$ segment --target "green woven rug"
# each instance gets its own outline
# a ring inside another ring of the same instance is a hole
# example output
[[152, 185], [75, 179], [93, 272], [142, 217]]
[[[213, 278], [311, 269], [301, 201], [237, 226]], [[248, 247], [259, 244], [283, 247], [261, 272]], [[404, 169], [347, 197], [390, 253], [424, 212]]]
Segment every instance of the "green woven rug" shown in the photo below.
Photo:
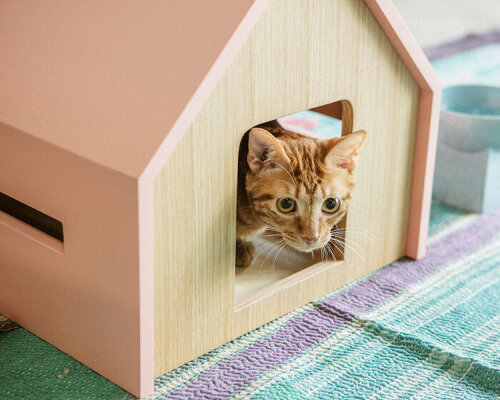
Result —
[[125, 397], [128, 393], [93, 371], [22, 328], [18, 328], [8, 332], [0, 333], [0, 399], [5, 400], [34, 399], [66, 399], [71, 400], [82, 399], [117, 400]]

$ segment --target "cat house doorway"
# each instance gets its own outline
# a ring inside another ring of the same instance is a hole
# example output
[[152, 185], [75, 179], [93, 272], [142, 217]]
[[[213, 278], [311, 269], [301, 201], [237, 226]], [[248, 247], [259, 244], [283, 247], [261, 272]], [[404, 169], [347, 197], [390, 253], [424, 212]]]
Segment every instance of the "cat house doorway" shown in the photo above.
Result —
[[[331, 268], [344, 259], [346, 216], [332, 229], [333, 237], [326, 248], [307, 253], [298, 251], [284, 244], [274, 232], [265, 232], [250, 239], [255, 249], [251, 265], [244, 267], [235, 267], [235, 308], [240, 309], [297, 281], [318, 273], [326, 268]], [[338, 138], [353, 132], [353, 112], [352, 105], [347, 99], [331, 103], [285, 116], [276, 119], [280, 126], [288, 131], [304, 136], [320, 139]]]

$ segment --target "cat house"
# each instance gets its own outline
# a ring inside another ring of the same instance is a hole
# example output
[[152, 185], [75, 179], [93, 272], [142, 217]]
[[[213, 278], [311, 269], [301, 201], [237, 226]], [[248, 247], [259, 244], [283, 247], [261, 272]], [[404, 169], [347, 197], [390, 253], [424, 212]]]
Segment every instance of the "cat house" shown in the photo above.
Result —
[[[430, 205], [440, 88], [432, 69], [389, 0], [273, 0], [145, 2], [90, 2], [3, 2], [1, 16], [0, 59], [0, 312], [137, 396], [152, 392], [154, 378], [269, 321], [406, 255], [415, 258], [424, 256]], [[241, 297], [235, 296], [235, 231], [238, 146], [243, 135], [252, 126], [303, 110], [312, 110], [342, 121], [342, 135], [361, 128], [369, 132], [355, 173], [356, 187], [345, 223], [347, 241], [351, 228], [367, 230], [371, 235], [357, 238], [357, 253], [346, 245], [342, 260], [320, 262]]]

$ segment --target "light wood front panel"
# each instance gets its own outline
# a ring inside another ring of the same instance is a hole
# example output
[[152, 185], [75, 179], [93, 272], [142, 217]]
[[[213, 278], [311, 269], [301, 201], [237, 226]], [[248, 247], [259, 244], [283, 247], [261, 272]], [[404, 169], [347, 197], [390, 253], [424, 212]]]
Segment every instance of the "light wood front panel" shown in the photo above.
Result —
[[[274, 0], [271, 4], [156, 180], [155, 186], [155, 370], [158, 375], [297, 307], [399, 258], [405, 250], [413, 153], [419, 100], [419, 89], [363, 2], [359, 0]], [[332, 265], [320, 265], [287, 280], [286, 285], [267, 291], [264, 298], [234, 304], [234, 265], [237, 159], [239, 140], [248, 128], [262, 122], [343, 99], [351, 101], [354, 114], [353, 130], [366, 129], [368, 138], [363, 146], [356, 176], [357, 186], [349, 210], [347, 239], [355, 241], [362, 258], [346, 247], [345, 261]], [[355, 233], [358, 228], [369, 232], [368, 236]]]

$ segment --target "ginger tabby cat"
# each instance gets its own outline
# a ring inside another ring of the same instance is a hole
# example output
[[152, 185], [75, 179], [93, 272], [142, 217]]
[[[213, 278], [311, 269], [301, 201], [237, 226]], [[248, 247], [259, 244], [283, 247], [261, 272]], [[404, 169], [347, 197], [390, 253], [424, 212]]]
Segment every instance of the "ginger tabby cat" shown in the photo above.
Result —
[[358, 131], [342, 137], [323, 140], [299, 135], [284, 129], [276, 120], [258, 126], [245, 133], [240, 146], [238, 173], [236, 267], [246, 267], [251, 264], [255, 250], [253, 244], [248, 240], [269, 230], [282, 239], [289, 246], [301, 252], [310, 252], [324, 247], [331, 241], [331, 231], [345, 215], [354, 185], [353, 174], [361, 146], [366, 137], [366, 132]]

